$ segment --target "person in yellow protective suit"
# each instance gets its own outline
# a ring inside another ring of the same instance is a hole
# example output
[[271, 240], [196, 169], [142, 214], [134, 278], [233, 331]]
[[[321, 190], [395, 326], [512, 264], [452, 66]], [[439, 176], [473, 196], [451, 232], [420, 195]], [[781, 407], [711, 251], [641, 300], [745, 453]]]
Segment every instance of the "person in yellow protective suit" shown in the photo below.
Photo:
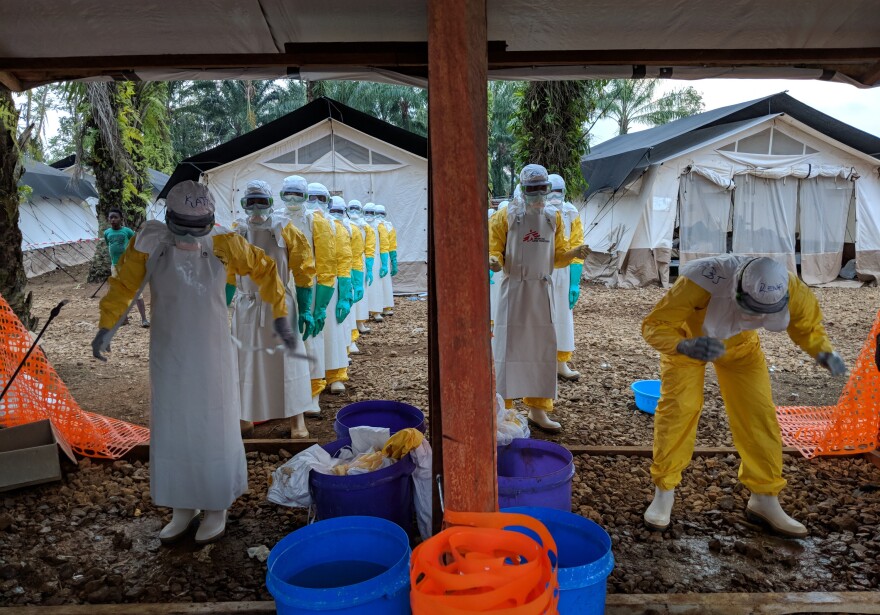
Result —
[[284, 179], [280, 193], [281, 199], [286, 205], [281, 212], [306, 238], [312, 248], [316, 269], [315, 290], [312, 310], [313, 324], [300, 323], [300, 331], [303, 337], [310, 364], [312, 401], [309, 409], [305, 411], [306, 416], [320, 416], [320, 394], [326, 388], [324, 351], [325, 341], [324, 329], [327, 318], [327, 308], [336, 290], [336, 264], [335, 241], [333, 230], [329, 223], [321, 214], [310, 210], [307, 205], [308, 193], [308, 182], [300, 176], [294, 175]]
[[[351, 200], [348, 205], [348, 214], [351, 221], [362, 231], [364, 247], [364, 267], [362, 289], [362, 299], [356, 303], [356, 312], [357, 334], [369, 333], [370, 329], [367, 324], [370, 315], [369, 306], [369, 297], [371, 293], [371, 287], [374, 281], [373, 272], [377, 247], [376, 235], [374, 229], [364, 218], [364, 207], [359, 200]], [[353, 333], [355, 342], [360, 336]]]
[[271, 309], [274, 330], [290, 351], [300, 344], [287, 318], [288, 309], [275, 261], [237, 234], [214, 225], [214, 202], [206, 187], [189, 180], [176, 184], [166, 196], [166, 222], [148, 221], [128, 246], [117, 265], [117, 275], [109, 279], [110, 290], [100, 303], [100, 329], [92, 345], [93, 355], [102, 361], [115, 331], [146, 284], [150, 283], [153, 319], [150, 334], [151, 413], [150, 422], [150, 490], [154, 505], [173, 508], [172, 519], [158, 534], [161, 542], [173, 542], [184, 535], [203, 509], [206, 513], [194, 537], [199, 545], [217, 540], [224, 535], [227, 509], [247, 488], [247, 468], [244, 448], [239, 432], [240, 398], [225, 297], [227, 273], [252, 277], [262, 299]]
[[[564, 380], [579, 380], [580, 373], [571, 369], [568, 363], [572, 357], [575, 347], [573, 309], [579, 297], [581, 276], [583, 267], [583, 259], [574, 259], [569, 267], [554, 270], [553, 279], [556, 318], [554, 322], [557, 334], [557, 375]], [[571, 246], [582, 245], [584, 239], [583, 226], [576, 207], [565, 200], [565, 182], [559, 174], [550, 174], [551, 190], [547, 197], [547, 207], [560, 211], [563, 222], [566, 241]]]
[[[253, 433], [253, 421], [290, 418], [291, 439], [303, 439], [309, 437], [303, 413], [311, 403], [310, 373], [307, 355], [294, 356], [288, 353], [254, 352], [253, 348], [271, 347], [272, 332], [268, 326], [267, 311], [252, 280], [248, 277], [234, 276], [238, 291], [235, 296], [231, 335], [238, 345], [238, 364], [241, 399], [242, 433]], [[303, 234], [286, 218], [272, 213], [273, 196], [271, 186], [263, 180], [253, 180], [247, 184], [241, 204], [248, 217], [232, 228], [254, 245], [262, 249], [275, 261], [282, 283], [292, 321], [312, 325], [311, 309], [315, 268], [311, 247]]]
[[559, 212], [545, 211], [545, 197], [551, 186], [546, 168], [530, 163], [519, 172], [522, 194], [490, 218], [489, 265], [493, 272], [504, 271], [495, 314], [493, 344], [497, 389], [510, 408], [515, 398], [522, 398], [529, 411], [529, 420], [544, 430], [558, 432], [561, 426], [547, 417], [556, 395], [556, 333], [553, 321], [553, 269], [568, 266], [574, 258], [584, 258], [590, 251], [586, 245], [569, 250], [563, 234], [563, 224]]
[[737, 255], [727, 255], [691, 261], [682, 267], [679, 279], [645, 319], [641, 330], [646, 341], [661, 353], [661, 395], [655, 415], [652, 478], [655, 485], [655, 497], [643, 518], [650, 529], [663, 530], [669, 526], [675, 488], [691, 459], [703, 400], [705, 363], [714, 362], [735, 445], [741, 457], [739, 478], [751, 493], [745, 514], [785, 536], [806, 537], [806, 528], [783, 512], [777, 496], [787, 483], [782, 476], [782, 443], [772, 396], [768, 370], [756, 330], [785, 331], [794, 342], [836, 377], [847, 372], [841, 357], [834, 351], [822, 325], [822, 315], [816, 298], [804, 283], [772, 259]]
[[[352, 263], [351, 230], [345, 217], [345, 203], [339, 196], [331, 198], [329, 209], [326, 213], [330, 222], [334, 225], [337, 271], [337, 291], [328, 307], [329, 314], [326, 326], [325, 349], [325, 376], [332, 394], [342, 394], [345, 390], [344, 382], [348, 380], [347, 370], [349, 362], [347, 350], [351, 337], [350, 330], [346, 326], [346, 320], [350, 312], [353, 298], [351, 279]], [[322, 184], [309, 184], [309, 194], [323, 194], [327, 190]]]
[[376, 322], [380, 322], [384, 320], [382, 313], [385, 307], [383, 278], [388, 275], [388, 256], [389, 246], [387, 229], [376, 213], [376, 205], [368, 202], [364, 207], [364, 217], [366, 222], [371, 228], [374, 234], [375, 255], [379, 259], [374, 259], [369, 278], [372, 282], [367, 288], [367, 298], [370, 317]]
[[376, 211], [376, 216], [379, 220], [379, 227], [384, 226], [387, 232], [387, 239], [388, 249], [387, 258], [382, 260], [382, 267], [386, 270], [388, 274], [381, 278], [383, 285], [383, 298], [384, 304], [382, 313], [382, 317], [393, 316], [394, 299], [392, 278], [397, 275], [398, 271], [397, 254], [397, 237], [396, 230], [391, 222], [387, 219], [386, 208], [378, 203], [375, 207]]
[[356, 343], [360, 334], [357, 327], [358, 307], [364, 298], [365, 286], [364, 270], [365, 266], [364, 245], [365, 236], [360, 226], [353, 218], [354, 210], [352, 204], [360, 205], [360, 201], [352, 200], [348, 205], [341, 203], [344, 209], [344, 218], [351, 230], [352, 264], [351, 276], [353, 301], [352, 308], [346, 321], [346, 325], [351, 334], [350, 343], [348, 347], [349, 354], [359, 354], [360, 351]]

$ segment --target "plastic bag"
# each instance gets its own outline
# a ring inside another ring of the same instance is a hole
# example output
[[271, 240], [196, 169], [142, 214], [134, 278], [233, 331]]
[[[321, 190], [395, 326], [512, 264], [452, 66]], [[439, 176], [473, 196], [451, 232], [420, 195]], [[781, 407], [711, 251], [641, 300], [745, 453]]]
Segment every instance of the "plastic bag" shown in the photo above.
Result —
[[268, 489], [267, 500], [280, 505], [292, 507], [308, 507], [313, 503], [309, 490], [309, 472], [314, 468], [329, 474], [329, 469], [341, 462], [333, 458], [322, 448], [318, 445], [313, 445], [295, 456], [276, 469], [272, 474], [272, 483]]
[[505, 446], [510, 444], [513, 439], [524, 438], [530, 438], [530, 431], [526, 417], [517, 413], [514, 409], [505, 409], [504, 400], [500, 395], [496, 395], [496, 441], [499, 446]]
[[427, 440], [423, 438], [421, 444], [410, 452], [410, 456], [416, 467], [412, 475], [414, 490], [414, 502], [419, 532], [422, 539], [426, 540], [432, 535], [432, 514], [433, 510], [432, 495], [432, 449]]
[[857, 274], [856, 269], [856, 264], [855, 259], [851, 259], [843, 266], [839, 273], [839, 277], [852, 280], [855, 279]]

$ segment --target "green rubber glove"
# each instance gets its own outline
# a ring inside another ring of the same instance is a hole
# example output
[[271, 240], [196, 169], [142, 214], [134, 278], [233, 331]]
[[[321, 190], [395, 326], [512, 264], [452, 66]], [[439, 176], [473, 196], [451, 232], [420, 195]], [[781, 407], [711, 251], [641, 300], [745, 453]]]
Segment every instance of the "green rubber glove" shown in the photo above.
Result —
[[236, 286], [231, 284], [226, 284], [225, 291], [226, 305], [229, 306], [233, 300], [236, 289]]
[[312, 296], [312, 288], [308, 287], [296, 287], [296, 294], [298, 313], [298, 328], [305, 341], [312, 334], [312, 330], [314, 326], [314, 320], [311, 312]]
[[371, 286], [373, 282], [373, 273], [374, 257], [365, 257], [365, 272], [367, 285]]
[[336, 309], [336, 321], [341, 324], [347, 317], [351, 309], [352, 287], [351, 278], [343, 277], [337, 277], [338, 289], [338, 293]]
[[336, 290], [335, 286], [327, 286], [318, 284], [316, 288], [316, 303], [313, 316], [314, 320], [314, 324], [312, 328], [312, 336], [315, 336], [323, 330], [327, 316], [326, 309]]
[[355, 270], [352, 269], [351, 276], [353, 291], [353, 303], [356, 303], [362, 300], [364, 296], [364, 272]]
[[393, 250], [389, 252], [391, 263], [391, 272], [392, 278], [398, 274], [397, 251]]
[[493, 277], [494, 279], [494, 272], [490, 270], [489, 271], [489, 281], [490, 285], [494, 285], [495, 283]]
[[380, 278], [384, 278], [388, 274], [389, 270], [389, 257], [388, 253], [380, 253], [380, 261], [381, 265], [379, 274]]
[[570, 278], [569, 301], [570, 310], [573, 309], [578, 300], [580, 292], [580, 284], [583, 266], [582, 264], [576, 263], [570, 264]]

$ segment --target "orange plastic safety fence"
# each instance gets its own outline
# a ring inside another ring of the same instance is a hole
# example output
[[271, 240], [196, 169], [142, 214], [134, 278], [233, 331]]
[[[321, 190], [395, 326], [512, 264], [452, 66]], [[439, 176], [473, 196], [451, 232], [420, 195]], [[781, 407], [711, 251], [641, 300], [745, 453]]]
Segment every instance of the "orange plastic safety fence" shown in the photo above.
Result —
[[[496, 613], [510, 615], [548, 615], [557, 613], [558, 591], [556, 544], [547, 529], [538, 520], [525, 515], [509, 513], [459, 513], [447, 510], [445, 518], [448, 523], [456, 524], [422, 543], [413, 551], [411, 563], [411, 604], [413, 615], [464, 615], [472, 613]], [[524, 533], [505, 529], [511, 527], [525, 528], [539, 537], [540, 543]]]
[[[73, 450], [84, 456], [117, 459], [137, 445], [149, 441], [149, 430], [143, 427], [84, 411], [76, 403], [40, 348], [36, 347], [30, 356], [0, 403], [0, 426], [11, 427], [49, 418], [56, 432]], [[0, 391], [5, 386], [26, 354], [32, 342], [31, 336], [5, 300], [0, 295]]]
[[807, 407], [777, 407], [777, 416], [785, 446], [795, 447], [806, 457], [837, 455], [849, 455], [868, 452], [878, 447], [880, 424], [880, 374], [875, 363], [876, 338], [880, 330], [880, 313], [878, 313], [871, 331], [865, 342], [837, 404], [833, 406]]

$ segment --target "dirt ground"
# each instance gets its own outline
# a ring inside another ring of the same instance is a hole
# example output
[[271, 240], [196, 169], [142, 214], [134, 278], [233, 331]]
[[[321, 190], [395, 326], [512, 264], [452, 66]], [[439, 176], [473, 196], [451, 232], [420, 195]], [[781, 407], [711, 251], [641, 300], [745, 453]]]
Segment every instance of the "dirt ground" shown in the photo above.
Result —
[[[805, 459], [787, 456], [785, 472], [790, 486], [782, 495], [783, 506], [808, 525], [812, 536], [798, 542], [769, 537], [745, 520], [742, 512], [749, 494], [736, 480], [737, 459], [733, 456], [696, 459], [677, 493], [673, 527], [663, 534], [644, 531], [640, 517], [652, 494], [647, 458], [579, 456], [573, 487], [573, 511], [599, 523], [611, 534], [616, 564], [608, 583], [610, 592], [839, 591], [878, 590], [880, 582], [880, 471], [861, 459]], [[268, 475], [287, 457], [252, 453], [248, 457], [250, 491], [231, 508], [227, 537], [215, 545], [200, 548], [189, 539], [171, 548], [161, 546], [156, 534], [171, 512], [153, 507], [149, 498], [149, 464], [120, 462], [67, 464], [62, 482], [0, 494], [0, 605], [270, 599], [265, 587], [265, 564], [248, 557], [247, 548], [263, 545], [271, 548], [281, 537], [306, 523], [305, 511], [283, 508], [267, 502]], [[651, 445], [652, 416], [636, 411], [629, 386], [632, 381], [658, 377], [658, 355], [641, 340], [639, 322], [663, 293], [659, 288], [620, 292], [587, 285], [575, 313], [578, 347], [572, 365], [582, 373], [579, 383], [560, 382], [557, 411], [565, 431], [552, 439], [568, 444]], [[97, 286], [77, 283], [59, 272], [32, 281], [35, 314], [44, 317], [61, 298], [72, 299], [45, 334], [44, 350], [82, 408], [145, 425], [149, 424], [148, 331], [139, 327], [135, 316], [114, 340], [111, 360], [105, 364], [90, 358], [90, 342], [96, 330], [98, 300], [89, 298]], [[427, 409], [427, 303], [398, 297], [395, 315], [359, 341], [362, 354], [354, 358], [347, 392], [340, 396], [322, 396], [323, 418], [307, 422], [314, 438], [332, 440], [332, 418], [341, 406], [363, 399], [396, 399]], [[762, 335], [777, 404], [819, 405], [835, 403], [845, 379], [831, 379], [782, 334]], [[880, 289], [816, 289], [831, 339], [849, 365], [854, 362], [880, 303]], [[717, 386], [710, 368], [698, 446], [732, 444]], [[258, 437], [286, 437], [287, 428], [281, 421], [258, 426]], [[85, 280], [85, 271], [72, 272]], [[533, 437], [549, 437], [534, 430]]]

